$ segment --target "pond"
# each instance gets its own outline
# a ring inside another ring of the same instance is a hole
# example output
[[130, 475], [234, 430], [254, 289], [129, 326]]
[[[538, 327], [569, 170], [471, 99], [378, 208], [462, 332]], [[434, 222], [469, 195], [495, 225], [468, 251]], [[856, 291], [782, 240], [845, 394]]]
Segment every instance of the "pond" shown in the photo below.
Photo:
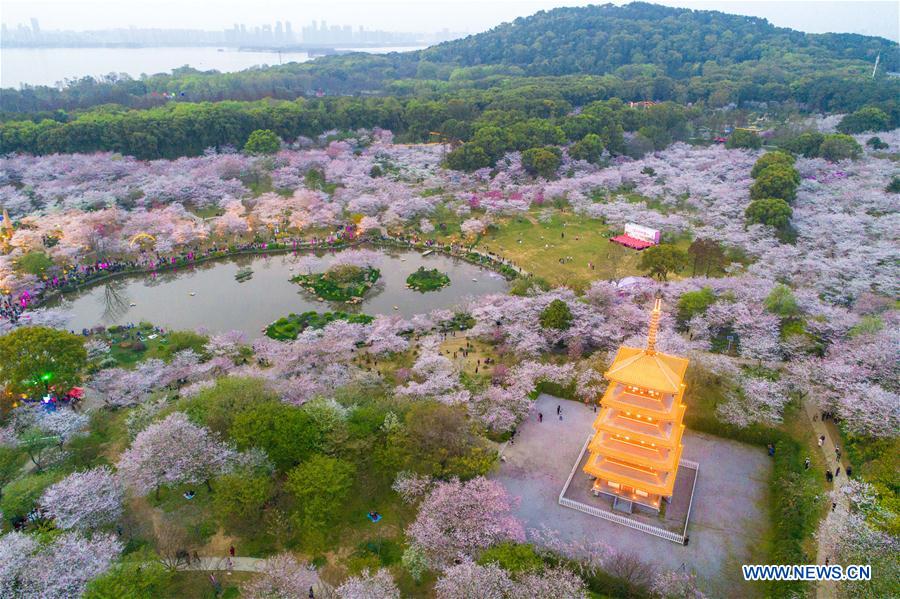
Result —
[[[454, 308], [467, 297], [506, 291], [509, 286], [504, 278], [488, 269], [437, 253], [426, 256], [414, 251], [382, 251], [381, 278], [360, 304], [354, 305], [319, 301], [288, 279], [301, 272], [295, 265], [303, 253], [244, 256], [197, 264], [191, 267], [148, 275], [122, 276], [48, 302], [47, 307], [61, 307], [71, 312], [70, 329], [79, 331], [83, 328], [148, 321], [171, 329], [193, 329], [202, 327], [212, 332], [240, 329], [252, 338], [260, 337], [268, 324], [282, 316], [311, 310], [361, 312], [372, 315], [396, 314], [408, 317], [440, 308]], [[451, 285], [434, 292], [420, 293], [406, 288], [405, 279], [420, 266], [439, 269], [450, 277]], [[252, 277], [244, 282], [235, 281], [239, 269], [252, 268]], [[326, 268], [338, 254], [329, 252], [321, 256]]]

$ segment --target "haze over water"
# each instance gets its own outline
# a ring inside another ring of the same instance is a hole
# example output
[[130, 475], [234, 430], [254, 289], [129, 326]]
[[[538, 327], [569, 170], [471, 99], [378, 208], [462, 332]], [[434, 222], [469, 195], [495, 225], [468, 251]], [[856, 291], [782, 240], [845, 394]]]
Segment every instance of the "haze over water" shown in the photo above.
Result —
[[[97, 77], [111, 73], [126, 73], [133, 78], [139, 78], [141, 74], [157, 74], [187, 65], [200, 70], [217, 70], [223, 72], [233, 72], [259, 65], [276, 65], [291, 62], [306, 62], [312, 58], [305, 52], [259, 52], [239, 51], [233, 48], [197, 47], [149, 47], [141, 48], [0, 48], [0, 87], [19, 88], [21, 84], [52, 86], [67, 79], [75, 79], [87, 76]], [[361, 48], [362, 52], [383, 53], [418, 49], [413, 47]]]

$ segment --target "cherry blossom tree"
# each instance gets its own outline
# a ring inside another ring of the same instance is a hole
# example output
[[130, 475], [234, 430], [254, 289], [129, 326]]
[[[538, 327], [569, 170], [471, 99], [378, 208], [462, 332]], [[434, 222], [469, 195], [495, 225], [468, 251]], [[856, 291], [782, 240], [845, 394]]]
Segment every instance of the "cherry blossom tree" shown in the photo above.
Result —
[[314, 568], [305, 562], [298, 561], [293, 555], [284, 553], [266, 559], [260, 570], [259, 576], [242, 585], [241, 589], [243, 597], [250, 599], [294, 599], [308, 596], [310, 590], [319, 584], [319, 578]]
[[154, 489], [158, 495], [161, 485], [209, 483], [210, 479], [226, 470], [235, 458], [235, 451], [215, 438], [209, 430], [191, 423], [184, 413], [174, 412], [161, 421], [151, 425], [137, 435], [130, 448], [123, 453], [118, 464], [118, 470], [128, 485], [138, 493], [145, 494]]
[[397, 474], [391, 488], [399, 494], [405, 503], [413, 503], [423, 496], [430, 492], [434, 484], [432, 477], [427, 475], [419, 475], [413, 472], [406, 471], [402, 471]]
[[438, 483], [421, 505], [416, 519], [406, 531], [412, 542], [424, 551], [433, 565], [440, 568], [458, 558], [503, 541], [523, 541], [525, 534], [521, 523], [512, 513], [515, 503], [500, 483], [479, 477], [466, 482], [456, 480]]
[[562, 599], [583, 599], [587, 597], [584, 581], [569, 571], [561, 568], [552, 568], [540, 573], [526, 573], [516, 580], [496, 564], [479, 565], [466, 558], [458, 564], [445, 569], [442, 576], [435, 585], [436, 596], [442, 599], [465, 599], [473, 597], [493, 599], [529, 599], [539, 597], [552, 597]]
[[16, 597], [26, 599], [66, 599], [80, 596], [88, 582], [105, 572], [122, 550], [123, 545], [114, 535], [94, 534], [90, 539], [71, 532], [62, 534], [46, 546], [40, 547], [29, 536], [14, 532], [0, 537], [0, 557], [4, 558], [0, 564], [0, 589], [4, 592], [3, 597]]
[[758, 423], [770, 425], [776, 425], [781, 422], [785, 405], [789, 400], [786, 385], [782, 382], [750, 377], [741, 377], [738, 388], [729, 391], [727, 401], [717, 407], [717, 415], [725, 421], [743, 427]]
[[461, 222], [460, 228], [463, 234], [467, 236], [472, 237], [482, 234], [486, 230], [487, 226], [482, 220], [475, 218], [471, 218]]
[[662, 599], [705, 599], [706, 595], [699, 590], [697, 577], [693, 574], [685, 571], [668, 571], [657, 576], [654, 580], [651, 588], [654, 594]]
[[435, 585], [435, 594], [440, 599], [467, 599], [475, 597], [486, 599], [506, 599], [512, 596], [515, 585], [506, 571], [501, 568], [496, 564], [478, 565], [470, 559], [464, 559], [458, 564], [447, 568]]
[[9, 598], [21, 596], [21, 577], [28, 567], [32, 555], [38, 546], [38, 542], [35, 537], [18, 531], [12, 531], [0, 537], [0, 597]]
[[88, 471], [73, 473], [46, 489], [40, 500], [40, 504], [46, 513], [53, 518], [56, 526], [62, 529], [92, 530], [113, 523], [119, 519], [123, 510], [124, 489], [117, 476], [107, 467], [100, 467]]
[[345, 582], [335, 589], [336, 596], [341, 599], [400, 599], [401, 595], [388, 570], [383, 568], [372, 574], [366, 569], [361, 575], [348, 578]]

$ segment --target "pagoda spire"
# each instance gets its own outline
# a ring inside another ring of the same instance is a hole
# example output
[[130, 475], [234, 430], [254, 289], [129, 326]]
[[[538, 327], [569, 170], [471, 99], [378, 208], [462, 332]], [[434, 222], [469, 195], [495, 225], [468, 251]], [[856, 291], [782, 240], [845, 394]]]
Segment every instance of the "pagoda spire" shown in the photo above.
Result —
[[659, 325], [659, 321], [661, 317], [661, 298], [657, 296], [651, 315], [649, 325], [647, 348], [647, 353], [651, 355], [655, 353], [656, 339]]

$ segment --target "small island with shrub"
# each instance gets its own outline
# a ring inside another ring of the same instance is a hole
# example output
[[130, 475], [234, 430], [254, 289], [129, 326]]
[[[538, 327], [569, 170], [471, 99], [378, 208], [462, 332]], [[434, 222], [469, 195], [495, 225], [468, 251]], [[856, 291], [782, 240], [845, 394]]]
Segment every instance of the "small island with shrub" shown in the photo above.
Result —
[[299, 284], [322, 300], [353, 303], [359, 302], [380, 277], [380, 271], [372, 266], [366, 267], [348, 264], [339, 264], [331, 267], [323, 273], [313, 273], [306, 275], [298, 275], [290, 280]]
[[266, 328], [265, 333], [268, 337], [278, 340], [296, 340], [299, 334], [308, 328], [319, 329], [336, 320], [345, 320], [350, 323], [367, 324], [372, 323], [373, 317], [365, 314], [352, 314], [344, 312], [324, 312], [308, 311], [300, 314], [292, 313], [275, 321]]
[[425, 267], [419, 267], [419, 269], [408, 276], [406, 280], [407, 287], [423, 293], [440, 289], [450, 284], [450, 278], [444, 273], [436, 269], [425, 269]]

